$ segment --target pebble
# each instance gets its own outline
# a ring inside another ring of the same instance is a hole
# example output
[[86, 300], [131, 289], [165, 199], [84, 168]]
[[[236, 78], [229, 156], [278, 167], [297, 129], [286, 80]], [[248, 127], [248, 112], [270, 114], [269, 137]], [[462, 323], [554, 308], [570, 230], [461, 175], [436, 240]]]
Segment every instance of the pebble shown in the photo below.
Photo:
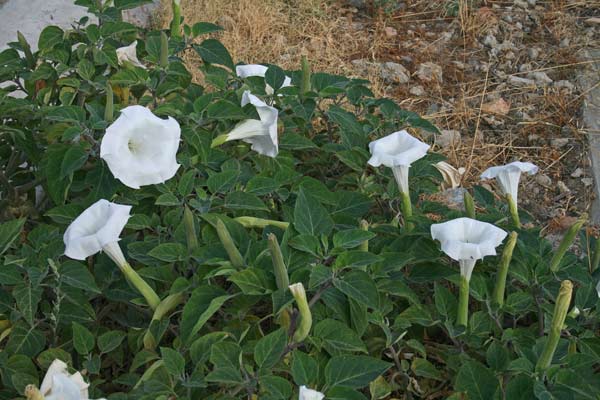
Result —
[[435, 138], [435, 144], [443, 148], [456, 147], [460, 144], [461, 140], [461, 135], [459, 131], [453, 130], [442, 130]]
[[591, 186], [593, 183], [593, 179], [591, 178], [582, 178], [581, 180], [585, 187]]
[[558, 188], [560, 193], [568, 193], [571, 191], [566, 185], [563, 181], [558, 181], [557, 186]]
[[569, 38], [566, 38], [562, 39], [559, 45], [561, 48], [565, 48], [570, 46], [570, 40]]
[[384, 31], [386, 36], [389, 38], [391, 38], [397, 36], [398, 33], [396, 29], [392, 27], [386, 27]]
[[535, 178], [535, 181], [540, 185], [545, 187], [549, 187], [552, 183], [552, 182], [551, 178], [547, 175], [543, 174], [537, 174]]
[[528, 55], [530, 59], [535, 60], [539, 57], [540, 51], [538, 48], [533, 47], [528, 49]]
[[564, 88], [571, 92], [575, 90], [575, 85], [570, 82], [571, 81], [565, 80], [562, 80], [554, 82], [554, 86], [558, 88]]
[[491, 34], [489, 34], [484, 38], [483, 43], [483, 44], [489, 47], [493, 48], [497, 46], [498, 44], [497, 40], [495, 36]]
[[423, 87], [424, 86], [418, 85], [411, 87], [409, 91], [412, 94], [416, 96], [422, 96], [426, 93]]
[[535, 85], [535, 81], [531, 79], [524, 78], [517, 76], [510, 76], [508, 80], [509, 82], [515, 86], [533, 86]]
[[420, 64], [417, 73], [417, 77], [422, 81], [428, 82], [435, 81], [439, 83], [443, 81], [442, 69], [439, 65], [432, 62], [425, 62], [427, 63]]
[[380, 73], [384, 81], [391, 83], [406, 83], [410, 81], [410, 72], [402, 65], [398, 63], [392, 62], [386, 62], [381, 64], [380, 69]]
[[582, 176], [583, 175], [583, 171], [582, 168], [577, 168], [572, 174], [571, 172], [571, 177], [576, 178], [578, 178]]
[[528, 7], [528, 2], [526, 1], [518, 0], [514, 0], [513, 4], [518, 7], [525, 9], [529, 8]]
[[552, 147], [559, 148], [561, 148], [565, 146], [569, 143], [569, 139], [567, 138], [554, 138], [556, 139], [552, 139], [550, 143]]
[[553, 81], [545, 72], [541, 71], [537, 71], [529, 74], [530, 78], [536, 79], [535, 80], [535, 81], [541, 84], [549, 84], [553, 82]]

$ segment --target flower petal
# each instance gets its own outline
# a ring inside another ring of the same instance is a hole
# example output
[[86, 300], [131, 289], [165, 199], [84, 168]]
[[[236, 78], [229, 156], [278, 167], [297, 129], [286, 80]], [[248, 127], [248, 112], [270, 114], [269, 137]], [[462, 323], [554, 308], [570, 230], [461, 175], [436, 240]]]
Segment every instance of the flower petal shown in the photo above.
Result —
[[324, 399], [325, 395], [315, 390], [307, 388], [306, 386], [302, 385], [301, 387], [300, 385], [299, 396], [299, 400], [320, 400]]
[[425, 156], [430, 146], [411, 136], [406, 130], [396, 132], [377, 140], [373, 141], [368, 145], [372, 156], [367, 163], [375, 167], [382, 165], [392, 168], [400, 165], [409, 166], [415, 161]]

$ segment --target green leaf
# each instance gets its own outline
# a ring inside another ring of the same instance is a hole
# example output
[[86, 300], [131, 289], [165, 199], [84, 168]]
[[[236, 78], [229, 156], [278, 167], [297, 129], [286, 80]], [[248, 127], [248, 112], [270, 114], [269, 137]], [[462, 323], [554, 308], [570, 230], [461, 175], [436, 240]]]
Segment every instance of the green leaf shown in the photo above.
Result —
[[78, 170], [84, 165], [88, 158], [88, 152], [81, 145], [77, 144], [69, 147], [65, 154], [61, 164], [61, 168], [59, 177], [62, 179], [66, 178], [74, 172]]
[[126, 338], [126, 333], [117, 330], [113, 330], [103, 334], [98, 337], [98, 347], [101, 353], [105, 354], [110, 352], [116, 349], [122, 342]]
[[309, 355], [298, 350], [294, 350], [291, 366], [291, 373], [294, 381], [298, 386], [303, 385], [310, 385], [316, 383], [318, 376], [318, 370], [319, 370], [317, 361]]
[[23, 321], [19, 321], [13, 326], [9, 336], [9, 339], [4, 350], [9, 354], [22, 354], [29, 357], [34, 357], [43, 350], [46, 344], [46, 338], [41, 330], [36, 326], [29, 326]]
[[156, 205], [165, 206], [178, 206], [182, 203], [181, 202], [174, 194], [170, 193], [164, 193], [157, 198], [155, 202]]
[[268, 209], [264, 203], [256, 196], [252, 194], [240, 191], [236, 191], [231, 193], [226, 196], [224, 204], [225, 207], [230, 209], [237, 210], [245, 210], [264, 211], [268, 211]]
[[102, 292], [98, 287], [93, 276], [84, 264], [72, 260], [68, 260], [60, 264], [59, 271], [61, 282], [67, 285], [100, 294]]
[[94, 347], [95, 341], [94, 335], [86, 328], [82, 325], [76, 322], [72, 322], [73, 338], [73, 344], [77, 352], [81, 355], [88, 355], [92, 351]]
[[13, 288], [12, 294], [17, 304], [19, 310], [29, 325], [33, 326], [35, 316], [42, 294], [42, 289], [38, 287], [33, 288], [31, 284], [24, 284]]
[[326, 392], [326, 400], [367, 400], [367, 397], [358, 391], [350, 388], [345, 387], [341, 387], [337, 386]]
[[461, 367], [456, 378], [455, 386], [456, 390], [467, 392], [470, 400], [488, 400], [493, 398], [499, 386], [499, 383], [493, 372], [477, 361], [465, 361]]
[[353, 250], [355, 251], [347, 251], [343, 253], [338, 256], [333, 267], [337, 270], [344, 268], [358, 268], [368, 266], [374, 264], [383, 260], [383, 258], [369, 252], [361, 251]]
[[340, 386], [357, 389], [368, 385], [371, 381], [391, 367], [390, 363], [372, 357], [359, 355], [351, 355], [347, 356], [336, 356], [331, 358], [327, 364], [325, 370], [325, 377], [328, 387], [332, 388]]
[[45, 171], [47, 176], [48, 193], [56, 205], [64, 204], [66, 197], [72, 181], [72, 174], [65, 178], [61, 178], [62, 162], [65, 154], [69, 147], [63, 145], [58, 144], [54, 145], [51, 145], [46, 149], [47, 159]]
[[288, 380], [278, 376], [270, 375], [265, 376], [261, 376], [259, 380], [260, 385], [262, 390], [269, 395], [264, 398], [275, 399], [289, 399], [292, 394], [293, 390], [292, 385], [288, 381]]
[[134, 8], [138, 7], [142, 5], [147, 4], [152, 2], [152, 0], [114, 0], [114, 4], [115, 6], [118, 10], [122, 10]]
[[219, 100], [215, 102], [210, 104], [206, 109], [208, 116], [214, 119], [235, 120], [242, 120], [248, 118], [241, 107], [239, 105], [227, 100]]
[[316, 236], [323, 234], [329, 234], [333, 228], [333, 221], [324, 207], [313, 197], [306, 193], [302, 187], [299, 191], [294, 210], [294, 226], [299, 233]]
[[164, 362], [165, 367], [170, 374], [176, 377], [181, 377], [185, 371], [185, 360], [183, 356], [177, 351], [170, 348], [161, 347], [161, 356]]
[[227, 50], [222, 43], [215, 39], [207, 39], [201, 43], [193, 46], [196, 51], [200, 56], [205, 63], [223, 65], [233, 70], [234, 66], [231, 56]]
[[240, 173], [239, 171], [234, 169], [226, 170], [219, 173], [214, 174], [209, 177], [206, 182], [208, 188], [211, 193], [225, 193], [229, 191], [235, 184], [237, 180]]
[[341, 137], [343, 145], [348, 149], [355, 147], [364, 147], [366, 140], [366, 135], [363, 131], [362, 127], [354, 115], [338, 106], [331, 106], [327, 112], [327, 114], [331, 121], [339, 125], [340, 128], [339, 133]]
[[505, 399], [516, 400], [528, 400], [536, 398], [533, 388], [535, 382], [532, 378], [522, 374], [520, 374], [511, 378], [506, 387], [506, 392]]
[[287, 334], [286, 330], [282, 328], [275, 331], [265, 336], [258, 341], [254, 349], [254, 360], [260, 369], [267, 370], [275, 366], [279, 361], [287, 345]]
[[313, 149], [318, 147], [309, 139], [296, 133], [291, 132], [287, 132], [282, 136], [280, 138], [279, 146], [281, 149], [292, 150], [300, 150]]
[[426, 378], [438, 380], [443, 380], [441, 373], [427, 360], [422, 358], [414, 358], [411, 365], [411, 369], [416, 376], [420, 376]]
[[313, 333], [315, 337], [320, 339], [324, 342], [324, 346], [328, 353], [334, 356], [349, 352], [359, 352], [368, 353], [365, 345], [360, 338], [358, 334], [342, 322], [332, 319], [324, 319], [315, 325]]
[[19, 235], [26, 221], [25, 217], [20, 219], [16, 219], [0, 224], [0, 256], [10, 247], [13, 242]]
[[229, 280], [236, 284], [241, 289], [244, 294], [251, 295], [260, 295], [272, 292], [273, 286], [265, 272], [261, 269], [250, 267], [240, 271], [236, 272], [229, 277]]
[[193, 37], [201, 35], [215, 32], [224, 30], [223, 29], [223, 28], [217, 25], [211, 23], [205, 22], [197, 22], [199, 23], [195, 23], [192, 27], [192, 33]]
[[200, 286], [193, 291], [191, 296], [184, 306], [182, 315], [180, 328], [181, 332], [181, 340], [185, 343], [190, 343], [196, 334], [201, 330], [204, 325], [223, 305], [226, 301], [233, 297], [232, 295], [226, 295], [223, 290], [208, 286]]
[[49, 50], [58, 44], [63, 43], [63, 39], [64, 33], [60, 27], [56, 26], [48, 26], [44, 28], [40, 34], [38, 42], [38, 48], [43, 51]]
[[77, 67], [77, 71], [82, 78], [89, 81], [92, 81], [94, 77], [95, 73], [95, 69], [94, 64], [90, 61], [86, 59], [82, 59], [78, 64]]
[[178, 261], [184, 259], [187, 253], [185, 246], [179, 243], [164, 243], [155, 247], [147, 253], [148, 255], [162, 261], [170, 263]]
[[369, 275], [365, 271], [356, 270], [345, 274], [341, 279], [336, 277], [333, 281], [334, 286], [348, 296], [361, 303], [366, 305], [371, 308], [376, 309], [379, 307], [379, 301], [377, 289]]
[[349, 248], [353, 248], [358, 246], [364, 242], [371, 239], [376, 236], [373, 232], [367, 231], [360, 229], [350, 229], [346, 230], [340, 231], [333, 235], [333, 242], [335, 247]]
[[493, 341], [486, 351], [486, 359], [487, 363], [490, 367], [496, 371], [501, 372], [506, 370], [510, 361], [509, 353], [506, 347], [497, 341]]
[[280, 89], [283, 84], [286, 77], [285, 72], [279, 67], [275, 65], [270, 65], [265, 74], [265, 83], [275, 90]]

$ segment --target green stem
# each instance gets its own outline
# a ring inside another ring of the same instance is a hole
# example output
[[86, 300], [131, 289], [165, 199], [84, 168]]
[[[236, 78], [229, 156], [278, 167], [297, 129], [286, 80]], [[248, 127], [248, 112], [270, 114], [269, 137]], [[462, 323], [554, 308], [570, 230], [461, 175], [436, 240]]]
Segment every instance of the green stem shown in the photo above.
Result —
[[125, 263], [118, 266], [128, 281], [140, 292], [152, 310], [156, 309], [160, 303], [160, 298], [148, 283], [141, 278], [137, 272], [131, 267], [129, 263], [125, 262]]
[[556, 300], [552, 322], [544, 348], [540, 357], [536, 365], [536, 372], [540, 373], [546, 370], [550, 366], [556, 349], [560, 339], [560, 334], [563, 327], [571, 300], [573, 287], [571, 281], [565, 279], [561, 284], [560, 290]]
[[493, 301], [500, 306], [502, 306], [504, 302], [505, 289], [508, 271], [509, 267], [517, 240], [518, 234], [513, 231], [510, 235], [508, 240], [504, 248], [501, 259], [498, 273], [493, 294]]
[[464, 194], [463, 195], [463, 200], [465, 209], [465, 213], [468, 218], [470, 218], [475, 219], [476, 217], [475, 207], [473, 198], [469, 192], [465, 190]]
[[573, 244], [579, 231], [587, 220], [588, 215], [585, 212], [568, 230], [563, 238], [550, 263], [550, 269], [553, 273], [557, 271], [561, 261], [569, 247]]
[[401, 199], [401, 203], [402, 213], [404, 218], [406, 230], [410, 232], [414, 229], [414, 224], [408, 220], [413, 216], [411, 199], [410, 198], [410, 194], [402, 192], [400, 194]]
[[460, 278], [459, 293], [459, 297], [457, 319], [457, 325], [468, 326], [468, 315], [469, 293], [469, 281], [466, 277], [462, 276]]
[[506, 199], [508, 204], [509, 210], [513, 224], [515, 228], [520, 229], [521, 227], [520, 217], [519, 217], [517, 204], [513, 201], [512, 197], [510, 194], [506, 194]]
[[595, 239], [593, 255], [591, 266], [591, 271], [589, 272], [594, 272], [598, 267], [600, 263], [600, 238]]

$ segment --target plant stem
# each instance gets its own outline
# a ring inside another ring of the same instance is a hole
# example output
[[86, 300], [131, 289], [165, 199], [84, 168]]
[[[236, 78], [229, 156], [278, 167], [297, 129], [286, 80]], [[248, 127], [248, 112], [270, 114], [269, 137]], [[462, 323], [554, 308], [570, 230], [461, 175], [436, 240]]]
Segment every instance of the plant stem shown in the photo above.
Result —
[[517, 240], [518, 234], [513, 231], [509, 236], [509, 238], [505, 246], [503, 251], [495, 286], [493, 294], [493, 301], [500, 306], [502, 306], [504, 302], [505, 289], [507, 276], [509, 267]]
[[311, 90], [311, 69], [310, 64], [306, 56], [302, 56], [301, 63], [302, 76], [300, 93], [302, 97]]
[[552, 321], [547, 340], [542, 353], [536, 365], [536, 372], [543, 372], [550, 366], [556, 349], [560, 339], [560, 334], [563, 327], [571, 300], [573, 287], [571, 281], [565, 279], [561, 284], [555, 305]]
[[407, 221], [413, 216], [411, 200], [409, 193], [402, 192], [400, 193], [401, 201], [401, 206], [407, 232], [408, 231], [412, 231], [414, 227], [414, 223]]
[[595, 240], [593, 255], [593, 256], [591, 264], [591, 268], [590, 273], [594, 272], [598, 267], [600, 263], [600, 238], [599, 238]]
[[588, 215], [585, 212], [568, 230], [563, 238], [550, 263], [550, 269], [553, 273], [557, 271], [561, 261], [569, 247], [573, 244], [579, 231], [587, 220]]
[[506, 194], [506, 198], [508, 205], [511, 218], [515, 227], [515, 228], [520, 229], [521, 227], [520, 217], [519, 217], [517, 204], [515, 203], [510, 194]]
[[460, 279], [459, 292], [459, 297], [457, 319], [457, 325], [468, 326], [468, 315], [469, 293], [469, 280], [465, 277], [461, 275]]

